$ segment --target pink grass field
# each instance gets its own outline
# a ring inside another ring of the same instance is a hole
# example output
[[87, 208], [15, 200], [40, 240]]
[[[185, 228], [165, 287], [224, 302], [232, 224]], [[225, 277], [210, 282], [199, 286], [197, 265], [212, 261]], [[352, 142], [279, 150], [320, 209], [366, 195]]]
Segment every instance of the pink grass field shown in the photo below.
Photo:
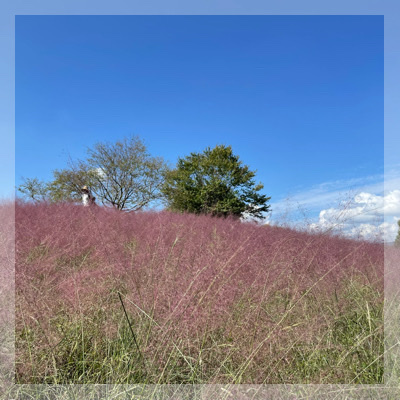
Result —
[[[383, 302], [384, 245], [377, 243], [347, 239], [327, 234], [311, 234], [283, 228], [189, 214], [176, 214], [165, 211], [126, 213], [99, 208], [85, 208], [71, 204], [33, 204], [16, 201], [16, 345], [17, 381], [23, 383], [132, 383], [136, 382], [165, 383], [348, 383], [367, 383], [379, 381], [381, 374], [376, 368], [380, 361], [382, 324], [380, 320], [380, 308]], [[125, 345], [131, 336], [118, 293], [122, 296], [140, 351], [133, 345]], [[356, 357], [352, 349], [359, 338], [355, 325], [366, 328], [361, 355]], [[370, 359], [377, 361], [365, 371]], [[126, 351], [123, 357], [117, 347]]]

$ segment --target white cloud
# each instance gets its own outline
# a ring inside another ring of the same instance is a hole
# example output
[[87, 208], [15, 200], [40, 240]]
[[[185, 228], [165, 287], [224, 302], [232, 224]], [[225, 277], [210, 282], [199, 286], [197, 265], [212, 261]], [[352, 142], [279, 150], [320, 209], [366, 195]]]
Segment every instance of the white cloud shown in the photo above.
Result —
[[286, 199], [272, 203], [272, 213], [271, 224], [283, 224], [305, 228], [323, 230], [340, 230], [343, 234], [354, 237], [375, 238], [384, 238], [387, 242], [391, 242], [395, 239], [398, 229], [397, 221], [400, 217], [400, 165], [395, 168], [385, 170], [385, 174], [347, 180], [341, 180], [323, 183], [301, 192], [296, 193]]
[[358, 236], [367, 239], [377, 239], [381, 240], [384, 239], [388, 243], [392, 243], [395, 239], [397, 235], [398, 229], [397, 222], [399, 218], [394, 217], [392, 223], [384, 222], [378, 225], [368, 224], [361, 224], [357, 227], [353, 228], [347, 232], [348, 236], [352, 237], [356, 237]]
[[310, 209], [317, 208], [321, 209], [321, 208], [330, 204], [335, 204], [353, 199], [356, 193], [363, 191], [370, 193], [375, 193], [379, 194], [384, 192], [384, 179], [383, 175], [370, 176], [370, 177], [345, 180], [340, 180], [322, 183], [301, 192], [297, 192], [291, 195], [288, 195], [286, 199], [282, 199], [276, 202], [273, 202], [272, 205], [275, 210], [279, 210], [287, 208], [287, 203], [294, 203], [301, 207], [304, 206]]
[[400, 164], [398, 167], [385, 171], [385, 175], [379, 174], [360, 178], [356, 178], [345, 180], [340, 180], [325, 182], [314, 186], [303, 191], [287, 194], [285, 198], [271, 203], [273, 209], [280, 211], [287, 208], [288, 203], [306, 207], [310, 209], [326, 207], [330, 205], [336, 204], [340, 201], [344, 201], [350, 199], [354, 199], [355, 194], [363, 192], [369, 194], [382, 195], [385, 191], [386, 193], [400, 189]]
[[388, 242], [393, 242], [396, 236], [398, 228], [397, 222], [400, 218], [400, 190], [392, 190], [384, 195], [380, 195], [364, 192], [359, 193], [354, 197], [354, 201], [348, 204], [343, 208], [339, 207], [335, 208], [324, 209], [320, 211], [318, 222], [311, 224], [309, 229], [316, 230], [332, 230], [336, 231], [339, 230], [347, 236], [364, 238], [369, 239], [384, 239]]
[[102, 178], [105, 178], [106, 176], [106, 175], [105, 171], [101, 168], [100, 167], [93, 170], [93, 171]]
[[386, 194], [384, 201], [384, 212], [385, 216], [391, 216], [400, 215], [400, 190], [394, 190]]

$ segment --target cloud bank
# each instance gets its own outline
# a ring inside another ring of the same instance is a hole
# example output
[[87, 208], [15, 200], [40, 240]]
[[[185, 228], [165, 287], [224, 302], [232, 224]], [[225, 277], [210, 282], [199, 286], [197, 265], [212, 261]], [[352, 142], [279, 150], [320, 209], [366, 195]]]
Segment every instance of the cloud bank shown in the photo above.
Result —
[[328, 230], [339, 231], [348, 236], [376, 240], [384, 240], [387, 242], [393, 242], [396, 237], [398, 229], [397, 221], [400, 219], [400, 190], [392, 190], [384, 195], [380, 195], [364, 192], [359, 193], [354, 197], [353, 201], [347, 204], [343, 204], [336, 208], [330, 208], [321, 210], [319, 214], [318, 222], [311, 224], [309, 229], [314, 230], [324, 231]]
[[294, 194], [285, 199], [272, 203], [273, 214], [267, 217], [266, 223], [305, 228], [315, 231], [336, 231], [350, 237], [378, 240], [384, 240], [389, 243], [395, 240], [398, 230], [397, 222], [400, 218], [400, 168], [385, 171], [385, 175], [376, 175], [368, 177], [322, 183], [311, 188]]

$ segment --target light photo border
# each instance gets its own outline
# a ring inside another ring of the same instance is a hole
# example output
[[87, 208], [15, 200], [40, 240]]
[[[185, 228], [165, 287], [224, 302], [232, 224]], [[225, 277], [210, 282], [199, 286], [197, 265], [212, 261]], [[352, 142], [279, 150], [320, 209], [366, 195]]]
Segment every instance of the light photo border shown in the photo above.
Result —
[[[393, 165], [398, 165], [400, 150], [399, 74], [400, 68], [400, 24], [398, 24], [400, 4], [395, 1], [365, 0], [341, 0], [325, 2], [316, 0], [263, 1], [259, 0], [221, 1], [183, 2], [179, 0], [140, 2], [92, 0], [82, 1], [78, 0], [62, 1], [47, 0], [27, 1], [6, 0], [0, 7], [0, 49], [2, 61], [0, 65], [0, 101], [2, 149], [0, 153], [0, 181], [3, 201], [14, 199], [15, 173], [15, 16], [20, 15], [380, 15], [384, 16], [384, 46], [385, 50], [384, 85], [384, 96], [385, 106], [384, 117], [385, 131], [383, 140], [385, 173], [390, 170], [393, 178]], [[44, 399], [146, 399], [150, 398], [203, 399], [264, 399], [268, 398], [285, 399], [347, 399], [370, 398], [381, 399], [400, 398], [400, 315], [399, 286], [395, 285], [393, 277], [400, 275], [400, 260], [392, 260], [389, 266], [388, 256], [385, 251], [385, 324], [384, 385], [378, 385], [188, 385], [13, 385], [12, 381], [2, 382], [3, 388], [0, 398], [9, 399], [39, 398]], [[13, 225], [4, 224], [11, 246], [9, 255], [0, 259], [9, 263], [1, 266], [7, 272], [9, 292], [0, 294], [0, 302], [9, 310], [14, 310], [14, 242], [15, 234]], [[15, 313], [9, 320], [8, 331], [14, 341], [14, 325]], [[10, 353], [9, 365], [14, 365], [15, 355]], [[8, 217], [14, 221], [14, 215], [11, 211]], [[15, 351], [13, 342], [8, 350]], [[8, 375], [13, 379], [14, 369]], [[396, 175], [400, 184], [400, 173]]]

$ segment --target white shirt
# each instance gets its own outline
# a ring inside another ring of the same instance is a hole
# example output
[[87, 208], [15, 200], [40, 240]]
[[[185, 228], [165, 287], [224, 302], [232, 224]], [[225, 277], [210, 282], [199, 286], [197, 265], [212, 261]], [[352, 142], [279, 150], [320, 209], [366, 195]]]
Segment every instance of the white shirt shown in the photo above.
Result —
[[87, 193], [83, 193], [82, 196], [82, 201], [84, 206], [89, 206], [89, 195]]

